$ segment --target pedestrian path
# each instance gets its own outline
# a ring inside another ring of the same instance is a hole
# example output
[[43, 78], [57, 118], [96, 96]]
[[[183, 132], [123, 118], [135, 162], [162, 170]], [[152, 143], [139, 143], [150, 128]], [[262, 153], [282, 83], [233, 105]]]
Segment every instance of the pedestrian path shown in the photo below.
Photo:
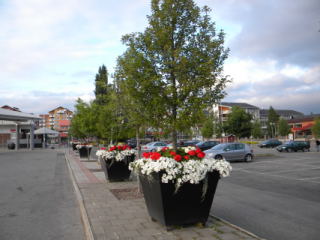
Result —
[[124, 182], [110, 182], [106, 180], [104, 174], [101, 169], [100, 164], [97, 160], [80, 159], [76, 152], [66, 151], [66, 158], [72, 170], [75, 181], [80, 190], [86, 213], [89, 219], [89, 224], [95, 240], [113, 240], [117, 239], [124, 240], [190, 240], [205, 240], [209, 239], [226, 240], [255, 240], [260, 238], [237, 227], [227, 223], [213, 216], [209, 216], [206, 226], [197, 225], [181, 228], [177, 228], [170, 231], [158, 223], [151, 220], [148, 214], [142, 194], [139, 192], [137, 180], [134, 176], [130, 181]]

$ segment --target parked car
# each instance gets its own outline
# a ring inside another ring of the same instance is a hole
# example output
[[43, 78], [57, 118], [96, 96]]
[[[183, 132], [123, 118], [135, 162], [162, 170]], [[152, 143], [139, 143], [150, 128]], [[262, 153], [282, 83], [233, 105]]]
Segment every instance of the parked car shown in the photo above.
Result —
[[235, 142], [233, 143], [222, 143], [215, 146], [208, 150], [204, 151], [208, 156], [212, 158], [219, 159], [225, 158], [228, 161], [239, 160], [243, 160], [247, 162], [249, 162], [253, 160], [254, 156], [253, 151], [249, 146], [249, 145], [242, 143]]
[[277, 151], [281, 152], [285, 151], [290, 152], [296, 152], [300, 150], [301, 151], [310, 151], [310, 143], [307, 141], [289, 141], [284, 144], [280, 145], [277, 148], [276, 146]]
[[219, 144], [221, 142], [217, 141], [203, 141], [205, 142], [200, 142], [195, 145], [203, 151], [207, 150]]
[[166, 146], [168, 145], [164, 142], [157, 141], [159, 142], [151, 142], [143, 146], [141, 147], [143, 148], [141, 148], [143, 152], [148, 152], [155, 151], [159, 148], [161, 148]]
[[282, 144], [282, 142], [276, 139], [271, 139], [264, 141], [259, 144], [258, 146], [261, 148], [273, 148], [278, 146]]
[[[193, 146], [197, 146], [195, 145], [201, 142], [198, 140], [189, 140], [187, 141], [181, 141], [177, 142], [177, 147], [182, 147]], [[171, 143], [166, 146], [171, 147], [172, 147], [172, 143]]]

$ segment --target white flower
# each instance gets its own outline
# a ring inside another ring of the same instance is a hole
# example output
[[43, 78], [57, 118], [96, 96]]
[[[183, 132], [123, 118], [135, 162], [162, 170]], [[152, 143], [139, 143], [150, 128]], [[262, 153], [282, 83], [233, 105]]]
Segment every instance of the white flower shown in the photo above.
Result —
[[[162, 176], [161, 180], [163, 183], [167, 183], [171, 181], [175, 182], [177, 187], [181, 186], [184, 182], [189, 182], [193, 184], [197, 184], [205, 178], [208, 172], [219, 171], [220, 176], [224, 177], [229, 175], [232, 168], [231, 167], [230, 163], [224, 160], [218, 160], [211, 158], [205, 158], [201, 160], [191, 160], [179, 162], [175, 161], [173, 158], [161, 157], [156, 161], [149, 158], [142, 158], [130, 163], [129, 168], [130, 170], [147, 175], [150, 175], [151, 173], [163, 171], [164, 173]], [[189, 147], [189, 151], [195, 149]]]

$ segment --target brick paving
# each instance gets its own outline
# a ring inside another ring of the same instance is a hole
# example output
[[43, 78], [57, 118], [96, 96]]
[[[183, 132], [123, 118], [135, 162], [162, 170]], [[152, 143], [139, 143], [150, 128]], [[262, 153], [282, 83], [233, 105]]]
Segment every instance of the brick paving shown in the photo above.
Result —
[[99, 240], [114, 240], [118, 239], [125, 240], [196, 240], [210, 240], [214, 239], [221, 240], [255, 240], [260, 239], [253, 235], [220, 220], [213, 216], [209, 216], [208, 222], [205, 227], [198, 225], [174, 229], [167, 231], [165, 227], [156, 222], [151, 221], [147, 211], [143, 196], [137, 192], [138, 185], [136, 177], [131, 177], [130, 181], [124, 182], [110, 182], [106, 180], [104, 174], [101, 170], [100, 163], [95, 159], [91, 161], [87, 159], [80, 159], [76, 152], [66, 151], [66, 157], [69, 162], [82, 196], [89, 220], [94, 239]]

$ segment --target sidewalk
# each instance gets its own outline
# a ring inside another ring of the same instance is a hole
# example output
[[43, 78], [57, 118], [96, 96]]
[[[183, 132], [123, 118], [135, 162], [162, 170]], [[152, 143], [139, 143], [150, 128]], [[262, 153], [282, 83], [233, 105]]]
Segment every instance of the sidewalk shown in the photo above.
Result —
[[237, 227], [227, 223], [213, 216], [209, 216], [206, 227], [198, 226], [193, 226], [166, 231], [165, 227], [156, 222], [152, 222], [148, 214], [143, 197], [138, 191], [138, 186], [135, 176], [129, 182], [108, 182], [105, 178], [104, 174], [96, 158], [90, 161], [86, 159], [80, 159], [78, 154], [70, 150], [66, 152], [66, 160], [72, 171], [72, 176], [75, 181], [75, 186], [79, 188], [80, 192], [78, 199], [80, 203], [84, 202], [84, 208], [82, 212], [83, 221], [89, 232], [87, 235], [88, 239], [105, 240], [111, 240], [115, 239], [126, 240], [132, 239], [137, 240], [203, 240], [211, 239], [224, 240], [257, 240], [259, 238]]

